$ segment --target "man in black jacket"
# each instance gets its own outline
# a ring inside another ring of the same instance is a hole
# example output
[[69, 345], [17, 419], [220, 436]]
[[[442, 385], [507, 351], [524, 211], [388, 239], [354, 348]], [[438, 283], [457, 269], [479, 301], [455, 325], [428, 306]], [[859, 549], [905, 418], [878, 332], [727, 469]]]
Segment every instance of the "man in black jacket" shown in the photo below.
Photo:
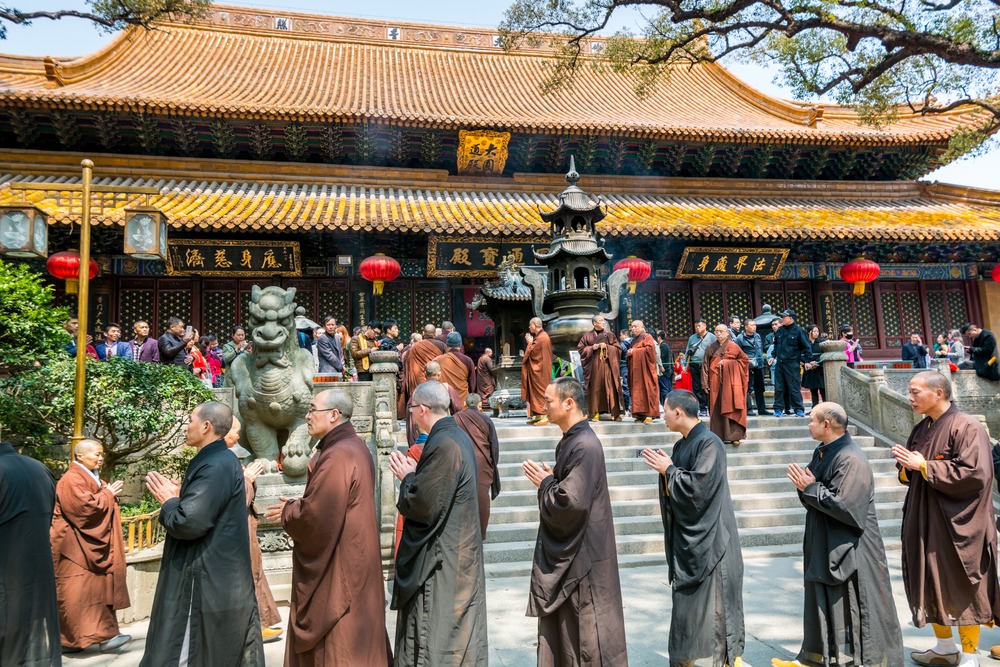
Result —
[[775, 389], [774, 410], [775, 416], [783, 416], [786, 411], [790, 414], [794, 411], [795, 416], [804, 417], [804, 407], [801, 395], [801, 377], [800, 364], [811, 360], [812, 348], [804, 329], [795, 323], [796, 312], [788, 309], [779, 314], [782, 318], [782, 325], [775, 334], [774, 355], [776, 362], [772, 368]]
[[[756, 413], [748, 409], [748, 417], [757, 414], [762, 416], [771, 414], [766, 408], [764, 393], [764, 380], [763, 369], [765, 364], [763, 351], [764, 347], [761, 337], [757, 330], [756, 322], [751, 318], [747, 318], [743, 332], [736, 337], [735, 341], [749, 358], [749, 383], [750, 391], [754, 394]], [[748, 408], [750, 404], [748, 399]]]
[[918, 368], [922, 369], [927, 367], [926, 362], [928, 352], [926, 347], [922, 342], [919, 334], [913, 333], [910, 338], [910, 342], [902, 346], [901, 357], [904, 362], [908, 360], [913, 362], [913, 368]]
[[196, 334], [193, 330], [189, 333], [185, 331], [184, 321], [176, 317], [171, 317], [168, 321], [167, 331], [162, 334], [158, 341], [160, 363], [187, 366], [193, 361], [188, 351], [192, 345]]
[[978, 324], [966, 323], [960, 329], [962, 335], [967, 336], [971, 342], [969, 353], [977, 375], [986, 379], [995, 381], [1000, 380], [1000, 365], [997, 358], [998, 354], [996, 336], [988, 330], [982, 329]]

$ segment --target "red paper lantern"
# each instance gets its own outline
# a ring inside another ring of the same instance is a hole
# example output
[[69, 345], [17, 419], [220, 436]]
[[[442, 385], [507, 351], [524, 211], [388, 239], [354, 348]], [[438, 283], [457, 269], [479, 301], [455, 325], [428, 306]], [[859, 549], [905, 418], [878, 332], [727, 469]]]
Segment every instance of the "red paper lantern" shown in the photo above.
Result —
[[628, 285], [630, 294], [635, 294], [637, 283], [647, 280], [651, 274], [651, 266], [649, 262], [639, 259], [634, 256], [630, 256], [627, 258], [623, 259], [616, 263], [613, 270], [628, 269]]
[[378, 295], [382, 294], [384, 283], [396, 279], [399, 275], [401, 271], [401, 267], [396, 260], [381, 253], [376, 253], [375, 255], [362, 261], [359, 267], [359, 272], [363, 278], [373, 283], [373, 294]]
[[[64, 251], [51, 255], [46, 262], [47, 269], [51, 275], [66, 282], [66, 293], [71, 294], [77, 293], [78, 279], [79, 279], [80, 255], [74, 251]], [[91, 258], [90, 263], [89, 278], [93, 279], [99, 273], [99, 265]]]
[[1000, 263], [992, 269], [991, 273], [991, 277], [994, 282], [1000, 282]]
[[863, 258], [857, 258], [846, 264], [841, 269], [841, 277], [844, 281], [854, 284], [854, 294], [859, 295], [864, 294], [865, 284], [876, 280], [880, 274], [880, 268], [878, 264], [871, 260]]

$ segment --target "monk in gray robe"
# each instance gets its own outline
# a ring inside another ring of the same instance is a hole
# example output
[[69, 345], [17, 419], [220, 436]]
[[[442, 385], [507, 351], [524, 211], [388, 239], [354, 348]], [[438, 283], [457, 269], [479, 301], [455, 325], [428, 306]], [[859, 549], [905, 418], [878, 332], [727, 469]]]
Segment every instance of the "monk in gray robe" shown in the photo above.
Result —
[[411, 417], [420, 431], [429, 434], [418, 463], [397, 450], [390, 455], [390, 470], [401, 481], [396, 509], [405, 517], [402, 534], [395, 558], [395, 579], [391, 608], [397, 610], [395, 656], [396, 667], [448, 667], [488, 665], [488, 650], [484, 563], [477, 497], [477, 469], [473, 444], [448, 413], [450, 399], [448, 389], [440, 382], [428, 381], [417, 387], [411, 400]]
[[589, 425], [583, 387], [575, 378], [563, 377], [550, 382], [545, 393], [549, 420], [563, 431], [563, 436], [556, 447], [554, 467], [528, 460], [523, 462], [524, 475], [539, 489], [539, 527], [533, 562], [527, 615], [538, 618], [537, 664], [541, 667], [582, 665], [627, 666], [628, 661], [614, 527], [602, 444]]
[[26, 456], [19, 455], [10, 444], [0, 442], [0, 546], [0, 588], [4, 593], [3, 606], [4, 622], [0, 624], [0, 665], [31, 665], [35, 667], [56, 667], [61, 664], [60, 633], [53, 562], [50, 556], [50, 529], [56, 493], [56, 485], [51, 473], [43, 464]]
[[[992, 500], [993, 471], [989, 438], [980, 422], [951, 405], [951, 384], [947, 378], [933, 370], [916, 374], [909, 383], [909, 402], [915, 411], [926, 416], [912, 431], [906, 445], [895, 445], [891, 450], [898, 464], [900, 481], [909, 486], [904, 504], [901, 538], [904, 588], [916, 627], [932, 624], [938, 642], [927, 650], [910, 652], [914, 661], [923, 665], [978, 665], [978, 645], [980, 625], [1000, 622], [1000, 595], [997, 578], [997, 537]], [[957, 626], [962, 650], [955, 643], [951, 626]]]
[[903, 667], [902, 638], [891, 589], [889, 572], [874, 501], [874, 477], [866, 456], [847, 433], [848, 419], [845, 410], [835, 403], [825, 402], [812, 407], [809, 426], [810, 436], [821, 442], [805, 470], [793, 462], [787, 472], [807, 513], [803, 549], [804, 590], [803, 641], [796, 661], [772, 659], [773, 667], [848, 665], [882, 665], [886, 667]]
[[694, 394], [685, 390], [674, 390], [667, 395], [664, 410], [667, 428], [681, 434], [670, 456], [660, 450], [643, 449], [642, 455], [649, 466], [658, 472], [661, 511], [665, 533], [665, 551], [672, 591], [672, 607], [668, 648], [670, 665], [686, 665], [700, 659], [711, 659], [712, 667], [741, 666], [745, 640], [742, 594], [743, 563], [735, 516], [727, 479], [725, 445], [698, 418], [699, 404]]
[[618, 421], [624, 411], [620, 371], [622, 351], [618, 338], [607, 330], [605, 320], [600, 314], [592, 317], [593, 329], [582, 336], [577, 347], [583, 368], [585, 393], [588, 410], [595, 422], [601, 413], [609, 414]]

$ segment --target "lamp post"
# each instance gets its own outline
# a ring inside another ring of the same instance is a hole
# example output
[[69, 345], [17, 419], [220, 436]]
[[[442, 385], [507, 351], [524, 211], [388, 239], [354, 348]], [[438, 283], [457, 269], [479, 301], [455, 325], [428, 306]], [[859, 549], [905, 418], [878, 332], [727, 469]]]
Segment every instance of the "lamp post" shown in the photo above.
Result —
[[89, 304], [91, 213], [91, 197], [93, 192], [148, 195], [161, 193], [159, 188], [138, 186], [92, 186], [92, 180], [94, 164], [89, 158], [81, 161], [82, 179], [80, 184], [15, 183], [11, 185], [12, 189], [39, 191], [80, 192], [82, 200], [80, 247], [80, 270], [79, 274], [77, 315], [79, 324], [76, 337], [76, 363], [73, 432], [69, 460], [73, 460], [75, 447], [84, 437], [83, 432], [86, 382], [87, 332], [88, 328]]

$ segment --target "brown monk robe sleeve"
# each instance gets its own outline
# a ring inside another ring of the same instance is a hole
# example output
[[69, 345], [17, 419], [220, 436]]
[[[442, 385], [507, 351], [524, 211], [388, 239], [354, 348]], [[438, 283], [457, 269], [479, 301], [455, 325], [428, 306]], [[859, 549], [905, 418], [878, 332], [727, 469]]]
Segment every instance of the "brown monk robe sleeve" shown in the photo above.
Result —
[[[284, 529], [293, 540], [300, 555], [296, 562], [302, 569], [297, 581], [297, 599], [298, 611], [295, 630], [298, 648], [312, 650], [351, 608], [352, 594], [350, 585], [351, 571], [345, 571], [343, 560], [335, 558], [349, 507], [357, 503], [359, 494], [357, 464], [351, 457], [338, 456], [337, 447], [331, 446], [316, 455], [316, 464], [310, 475], [302, 498], [288, 501], [284, 508], [281, 521]], [[368, 554], [375, 559], [380, 554]], [[334, 579], [333, 586], [329, 582], [330, 577]]]
[[[102, 574], [113, 566], [120, 571], [121, 578], [125, 575], [124, 551], [118, 503], [113, 493], [104, 485], [97, 489], [96, 481], [81, 468], [74, 463], [57, 486], [58, 515], [65, 521], [65, 528], [61, 530], [57, 519], [53, 524], [53, 554], [57, 559], [60, 554], [81, 566]], [[116, 602], [122, 602], [121, 607], [128, 607], [128, 594], [123, 585], [120, 593], [116, 590]], [[116, 562], [116, 552], [120, 555]]]
[[660, 411], [658, 381], [656, 366], [656, 343], [647, 332], [635, 339], [627, 354], [629, 388], [631, 399], [631, 412], [634, 417], [659, 417]]

